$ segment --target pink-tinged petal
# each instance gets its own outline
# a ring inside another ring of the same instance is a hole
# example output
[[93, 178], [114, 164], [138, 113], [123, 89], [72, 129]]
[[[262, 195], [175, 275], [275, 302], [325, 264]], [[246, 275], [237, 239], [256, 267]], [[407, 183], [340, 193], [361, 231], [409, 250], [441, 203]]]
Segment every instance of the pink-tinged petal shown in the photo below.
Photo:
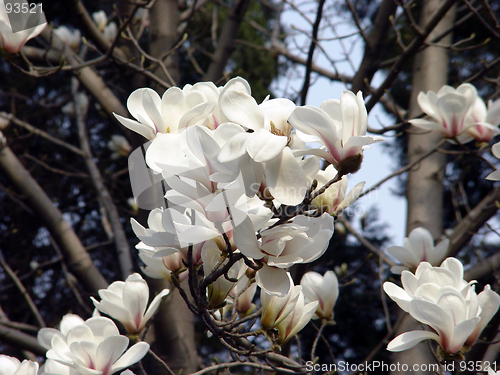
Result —
[[260, 129], [259, 131], [251, 135], [246, 146], [246, 150], [251, 158], [256, 162], [260, 163], [268, 161], [274, 158], [280, 154], [287, 144], [288, 140], [286, 136], [281, 136], [275, 135], [264, 129]]
[[479, 317], [474, 317], [474, 318], [467, 320], [461, 322], [455, 326], [453, 334], [452, 339], [448, 344], [447, 348], [443, 348], [449, 353], [455, 353], [459, 351], [463, 346], [469, 336], [473, 332], [481, 318]]
[[265, 163], [265, 173], [268, 188], [274, 198], [280, 203], [288, 205], [296, 205], [302, 202], [306, 193], [309, 184], [306, 176], [289, 148], [285, 147], [282, 153], [275, 158]]
[[306, 106], [302, 107], [297, 107], [288, 120], [296, 129], [305, 133], [319, 137], [324, 145], [325, 145], [333, 158], [338, 161], [341, 160], [341, 144], [337, 129], [333, 121], [324, 110], [311, 106]]
[[412, 299], [405, 290], [401, 288], [395, 284], [391, 282], [386, 282], [382, 285], [385, 292], [392, 300], [396, 302], [403, 311], [408, 312], [408, 304]]
[[244, 92], [233, 90], [227, 90], [225, 93], [221, 94], [219, 101], [220, 110], [226, 119], [231, 122], [237, 123], [247, 129], [251, 129], [256, 131], [264, 127], [264, 116], [259, 109], [258, 105], [254, 98]]
[[146, 310], [149, 297], [149, 288], [145, 280], [137, 272], [127, 277], [123, 291], [123, 303], [125, 308], [128, 309], [137, 326], [139, 325]]
[[281, 297], [285, 296], [289, 291], [293, 284], [291, 282], [287, 272], [284, 269], [271, 267], [265, 265], [257, 271], [255, 278], [257, 285], [267, 292], [268, 294], [275, 295]]
[[[274, 328], [278, 324], [283, 321], [294, 308], [301, 293], [301, 286], [292, 286], [285, 296], [276, 296], [278, 295], [268, 293], [265, 289], [262, 289], [260, 296], [262, 306], [261, 323], [262, 327], [269, 330]], [[287, 276], [291, 285], [293, 285], [293, 280], [288, 272]]]
[[150, 140], [156, 137], [156, 133], [155, 129], [151, 126], [147, 124], [143, 124], [137, 121], [126, 118], [114, 113], [115, 118], [123, 125], [129, 129], [141, 135]]
[[436, 105], [441, 116], [441, 124], [443, 128], [443, 134], [448, 137], [453, 137], [462, 134], [465, 130], [465, 117], [470, 108], [473, 103], [472, 101], [461, 95], [450, 93], [445, 96], [438, 98]]
[[426, 331], [410, 331], [402, 334], [393, 339], [387, 346], [387, 350], [394, 352], [398, 352], [406, 350], [412, 348], [416, 345], [422, 341], [429, 339], [436, 340], [439, 344], [440, 340], [438, 335], [432, 332]]
[[140, 360], [145, 356], [149, 349], [149, 344], [143, 342], [139, 342], [134, 345], [129, 349], [112, 365], [110, 373], [113, 373], [121, 370], [134, 364]]

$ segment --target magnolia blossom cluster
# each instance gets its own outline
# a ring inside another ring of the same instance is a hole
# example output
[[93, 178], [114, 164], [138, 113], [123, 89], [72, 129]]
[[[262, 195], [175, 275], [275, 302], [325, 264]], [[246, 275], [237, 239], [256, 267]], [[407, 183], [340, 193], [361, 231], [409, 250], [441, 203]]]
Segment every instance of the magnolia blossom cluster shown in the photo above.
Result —
[[[161, 97], [151, 89], [137, 89], [130, 96], [126, 105], [135, 120], [115, 115], [122, 124], [149, 139], [145, 159], [152, 180], [161, 182], [168, 208], [159, 206], [151, 210], [146, 228], [132, 218], [132, 227], [141, 242], [138, 246], [140, 259], [146, 264], [145, 273], [152, 277], [165, 277], [170, 281], [172, 273], [180, 280], [186, 277], [186, 266], [191, 260], [197, 268], [203, 265], [206, 276], [225, 261], [227, 246], [262, 265], [254, 277], [257, 284], [268, 293], [284, 297], [292, 286], [286, 269], [294, 264], [312, 262], [323, 254], [333, 233], [333, 220], [332, 216], [351, 204], [361, 192], [362, 185], [358, 185], [351, 193], [346, 194], [347, 176], [342, 178], [298, 212], [313, 182], [317, 182], [316, 190], [336, 176], [335, 166], [341, 175], [356, 171], [361, 163], [363, 149], [382, 138], [366, 136], [367, 116], [361, 93], [344, 92], [339, 100], [326, 100], [319, 109], [311, 106], [298, 107], [287, 99], [267, 99], [259, 105], [252, 96], [249, 84], [239, 76], [220, 88], [209, 82], [170, 88]], [[236, 284], [226, 279], [209, 286], [209, 304], [213, 309], [225, 301]], [[241, 261], [231, 268], [232, 279], [240, 279], [247, 270]], [[320, 157], [333, 164], [324, 171], [320, 170]], [[312, 141], [322, 144], [320, 148], [307, 148], [304, 143]], [[188, 249], [192, 249], [192, 260], [188, 259]], [[280, 222], [280, 215], [285, 215], [288, 219]]]
[[[74, 314], [66, 314], [61, 321], [58, 329], [50, 328], [42, 328], [38, 333], [38, 343], [47, 350], [45, 363], [40, 368], [37, 362], [26, 360], [21, 363], [17, 358], [0, 355], [0, 373], [7, 375], [111, 375], [131, 366], [143, 358], [149, 349], [149, 344], [140, 341], [128, 348], [130, 341], [128, 337], [121, 335], [118, 328], [112, 320], [106, 317], [100, 316], [99, 311], [115, 319], [123, 324], [128, 333], [135, 335], [141, 332], [158, 307], [162, 298], [169, 294], [169, 290], [164, 290], [156, 296], [148, 308], [149, 289], [144, 279], [138, 274], [132, 274], [124, 282], [118, 281], [111, 284], [108, 288], [99, 291], [101, 301], [91, 298], [95, 306], [94, 316], [86, 320]], [[132, 371], [126, 369], [120, 375], [134, 375]]]
[[463, 279], [463, 266], [456, 258], [447, 258], [438, 268], [427, 262], [421, 262], [414, 273], [404, 270], [401, 276], [402, 288], [390, 282], [384, 283], [383, 288], [387, 295], [398, 304], [398, 306], [418, 321], [429, 326], [432, 330], [413, 331], [404, 333], [398, 336], [389, 343], [387, 349], [391, 351], [403, 351], [411, 348], [420, 342], [428, 339], [435, 340], [446, 353], [453, 354], [466, 349], [475, 343], [481, 333], [500, 306], [500, 296], [487, 285], [481, 293], [476, 294], [474, 282], [468, 282]]

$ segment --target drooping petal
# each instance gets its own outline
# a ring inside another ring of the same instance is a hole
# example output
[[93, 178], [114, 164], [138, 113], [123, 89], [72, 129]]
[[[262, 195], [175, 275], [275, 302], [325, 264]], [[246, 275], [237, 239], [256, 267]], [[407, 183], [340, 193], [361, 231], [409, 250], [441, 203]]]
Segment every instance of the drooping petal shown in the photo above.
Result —
[[404, 351], [413, 347], [422, 341], [429, 339], [436, 340], [439, 344], [440, 340], [438, 335], [432, 332], [426, 331], [410, 331], [402, 334], [393, 339], [387, 346], [387, 350], [394, 352]]

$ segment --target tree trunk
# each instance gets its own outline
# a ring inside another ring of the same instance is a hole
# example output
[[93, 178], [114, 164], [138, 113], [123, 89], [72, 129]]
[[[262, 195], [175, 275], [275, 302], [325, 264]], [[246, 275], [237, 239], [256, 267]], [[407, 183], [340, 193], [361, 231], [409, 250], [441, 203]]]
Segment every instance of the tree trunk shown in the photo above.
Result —
[[[443, 178], [445, 163], [445, 154], [435, 153], [420, 162], [416, 167], [409, 171], [407, 193], [408, 214], [407, 219], [407, 234], [416, 227], [424, 227], [432, 233], [434, 239], [438, 239], [442, 232], [442, 220], [443, 204], [442, 200]], [[416, 56], [413, 74], [413, 89], [411, 95], [409, 109], [409, 119], [417, 116], [422, 112], [417, 102], [417, 97], [420, 91], [426, 92], [430, 90], [437, 91], [447, 83], [449, 58], [445, 48], [428, 47]], [[434, 148], [441, 139], [441, 134], [434, 132], [425, 132], [420, 129], [411, 126], [408, 132], [408, 160], [410, 164]], [[414, 348], [393, 355], [393, 363], [407, 364], [411, 370], [413, 365], [418, 365], [434, 363], [435, 361], [429, 349], [429, 343], [425, 341]], [[453, 6], [430, 34], [427, 40], [431, 40], [442, 33], [453, 25], [455, 13]], [[419, 25], [425, 25], [443, 1], [437, 0], [425, 0]], [[398, 333], [421, 329], [419, 324], [407, 314]], [[443, 44], [448, 44], [451, 40], [451, 34], [439, 41]], [[432, 371], [412, 371], [413, 374], [432, 374]], [[391, 374], [403, 374], [403, 371], [395, 371]]]

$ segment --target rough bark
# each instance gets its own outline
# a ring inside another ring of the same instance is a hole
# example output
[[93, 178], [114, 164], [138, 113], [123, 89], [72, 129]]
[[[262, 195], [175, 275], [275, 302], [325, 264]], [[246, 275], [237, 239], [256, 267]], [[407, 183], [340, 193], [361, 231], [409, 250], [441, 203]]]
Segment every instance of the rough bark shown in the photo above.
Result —
[[[178, 7], [178, 2], [174, 0], [157, 0], [154, 4], [150, 12], [150, 43], [149, 41], [150, 52], [152, 56], [161, 60], [165, 66], [166, 72], [159, 66], [152, 71], [163, 80], [173, 85], [178, 84], [180, 75], [179, 70], [177, 53], [171, 51], [178, 39], [177, 30], [180, 20], [180, 13]], [[155, 88], [162, 93], [164, 89]]]
[[235, 41], [238, 30], [243, 20], [246, 11], [251, 0], [237, 0], [234, 4], [222, 28], [217, 47], [208, 70], [203, 78], [206, 81], [211, 81], [216, 82], [224, 77], [224, 70], [231, 55], [235, 48]]
[[[416, 227], [423, 227], [429, 230], [436, 240], [442, 233], [442, 213], [443, 175], [445, 163], [445, 155], [438, 153], [434, 153], [418, 163], [416, 168], [409, 171], [407, 191], [408, 212], [407, 217], [407, 234]], [[409, 117], [412, 118], [420, 114], [421, 110], [417, 102], [417, 97], [420, 91], [437, 90], [447, 83], [448, 69], [448, 54], [446, 48], [428, 47], [416, 56], [413, 74], [413, 89], [411, 94], [409, 110]], [[414, 127], [410, 127], [408, 134], [408, 160], [410, 164], [434, 148], [441, 139], [441, 134], [434, 132], [424, 132]], [[434, 363], [434, 359], [429, 350], [428, 342], [424, 342], [410, 350], [393, 354], [393, 363], [408, 364], [410, 369], [414, 365]], [[425, 26], [444, 2], [440, 0], [425, 0], [420, 21], [420, 26]], [[452, 7], [428, 36], [429, 41], [453, 25], [455, 13]], [[420, 329], [419, 325], [408, 315], [404, 320], [398, 333], [416, 329]], [[431, 374], [431, 371], [414, 371], [413, 374]], [[451, 36], [449, 35], [442, 39], [441, 43], [449, 43]], [[402, 371], [395, 371], [391, 374], [402, 374]]]
[[60, 247], [70, 270], [84, 286], [88, 292], [96, 294], [99, 289], [107, 288], [108, 284], [100, 272], [95, 266], [92, 260], [68, 222], [64, 219], [62, 213], [55, 207], [50, 199], [14, 154], [9, 147], [4, 144], [0, 144], [0, 169], [18, 190], [22, 195], [26, 196], [26, 201], [32, 210], [39, 216], [41, 220], [52, 235]]

